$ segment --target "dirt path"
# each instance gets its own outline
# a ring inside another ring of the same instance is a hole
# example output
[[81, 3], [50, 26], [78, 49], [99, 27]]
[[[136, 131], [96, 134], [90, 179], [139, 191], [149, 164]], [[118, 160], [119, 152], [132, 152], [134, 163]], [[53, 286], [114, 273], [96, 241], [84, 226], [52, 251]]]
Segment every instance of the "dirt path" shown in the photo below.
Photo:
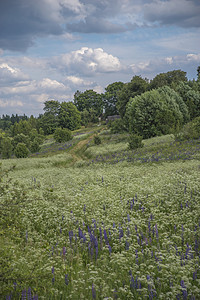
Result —
[[[72, 155], [73, 159], [73, 163], [77, 161], [81, 160], [84, 158], [84, 154], [85, 150], [84, 147], [93, 139], [96, 134], [97, 136], [97, 133], [95, 133], [91, 135], [86, 139], [81, 141], [69, 152]], [[81, 150], [82, 148], [83, 152], [81, 154]], [[102, 128], [101, 131], [105, 129], [103, 128]]]

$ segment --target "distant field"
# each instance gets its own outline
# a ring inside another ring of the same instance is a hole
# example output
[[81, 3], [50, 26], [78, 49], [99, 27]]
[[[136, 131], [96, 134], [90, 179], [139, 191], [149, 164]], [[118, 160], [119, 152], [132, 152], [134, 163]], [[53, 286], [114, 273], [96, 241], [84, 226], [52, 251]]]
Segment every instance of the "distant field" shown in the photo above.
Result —
[[[53, 140], [46, 141], [41, 152], [33, 157], [22, 159], [1, 160], [3, 178], [0, 184], [0, 204], [2, 209], [0, 229], [1, 238], [0, 253], [1, 272], [0, 281], [0, 299], [92, 299], [199, 299], [200, 289], [200, 141], [175, 142], [173, 135], [144, 140], [144, 148], [128, 151], [127, 135], [112, 135], [101, 128], [88, 129], [86, 133], [79, 131], [74, 139], [67, 144], [72, 146], [55, 145]], [[102, 144], [94, 145], [92, 137], [99, 130]], [[45, 155], [41, 154], [43, 150], [47, 151]], [[81, 141], [85, 143], [77, 145]]]

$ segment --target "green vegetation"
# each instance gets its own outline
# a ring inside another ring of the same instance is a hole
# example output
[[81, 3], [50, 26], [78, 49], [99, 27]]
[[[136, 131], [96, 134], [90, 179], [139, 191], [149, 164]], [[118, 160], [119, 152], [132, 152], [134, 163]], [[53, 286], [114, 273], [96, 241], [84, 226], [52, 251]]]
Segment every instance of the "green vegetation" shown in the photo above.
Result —
[[[37, 299], [117, 299], [152, 299], [156, 297], [160, 299], [198, 299], [200, 278], [199, 258], [200, 244], [200, 214], [199, 203], [200, 199], [199, 178], [200, 145], [199, 140], [175, 141], [173, 134], [144, 140], [142, 148], [128, 150], [129, 134], [113, 134], [102, 128], [94, 127], [77, 131], [72, 146], [59, 151], [52, 139], [46, 142], [42, 147], [49, 146], [45, 157], [35, 156], [31, 158], [2, 160], [0, 179], [0, 203], [2, 211], [0, 228], [1, 240], [0, 250], [1, 276], [1, 298], [23, 299], [27, 297]], [[101, 141], [101, 145], [95, 145], [92, 140], [97, 131]]]

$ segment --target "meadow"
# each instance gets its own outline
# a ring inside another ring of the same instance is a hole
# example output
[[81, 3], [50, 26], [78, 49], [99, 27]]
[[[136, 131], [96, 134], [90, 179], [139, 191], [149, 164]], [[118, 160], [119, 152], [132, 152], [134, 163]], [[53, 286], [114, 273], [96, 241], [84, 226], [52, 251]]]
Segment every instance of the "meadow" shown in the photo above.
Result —
[[51, 140], [45, 141], [42, 151], [30, 158], [1, 160], [0, 194], [1, 216], [0, 232], [1, 236], [0, 255], [1, 268], [0, 283], [0, 299], [7, 299], [135, 299], [200, 299], [200, 149], [200, 140], [176, 142], [173, 135], [170, 135], [144, 140], [144, 148], [128, 151], [127, 134], [112, 135], [101, 127], [98, 131], [102, 141], [101, 145], [94, 145], [93, 138], [96, 129], [76, 132], [76, 137], [65, 145], [57, 145]]

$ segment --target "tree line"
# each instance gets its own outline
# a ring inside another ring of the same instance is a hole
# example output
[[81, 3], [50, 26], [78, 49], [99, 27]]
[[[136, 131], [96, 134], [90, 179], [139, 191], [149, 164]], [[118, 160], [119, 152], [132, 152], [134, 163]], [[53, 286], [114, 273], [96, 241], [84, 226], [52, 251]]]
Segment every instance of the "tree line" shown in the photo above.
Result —
[[[189, 81], [186, 76], [186, 72], [179, 70], [175, 70], [156, 75], [152, 80], [138, 76], [134, 76], [129, 83], [117, 82], [108, 85], [105, 89], [105, 93], [100, 94], [92, 90], [87, 90], [83, 92], [77, 91], [72, 102], [60, 102], [56, 100], [49, 100], [44, 103], [44, 113], [37, 117], [31, 116], [32, 117], [14, 115], [10, 116], [4, 114], [0, 119], [0, 150], [2, 157], [10, 157], [14, 150], [15, 156], [20, 157], [20, 152], [16, 150], [20, 143], [20, 149], [24, 147], [24, 153], [39, 151], [40, 145], [43, 140], [45, 135], [54, 134], [58, 141], [62, 141], [61, 136], [71, 138], [70, 131], [76, 130], [82, 126], [87, 126], [92, 123], [97, 123], [100, 117], [104, 120], [109, 116], [120, 115], [121, 119], [114, 122], [111, 129], [115, 132], [124, 131], [147, 138], [158, 135], [170, 133], [174, 132], [181, 128], [188, 122], [200, 116], [200, 65], [197, 69], [197, 80]], [[13, 149], [8, 153], [2, 149]]]

